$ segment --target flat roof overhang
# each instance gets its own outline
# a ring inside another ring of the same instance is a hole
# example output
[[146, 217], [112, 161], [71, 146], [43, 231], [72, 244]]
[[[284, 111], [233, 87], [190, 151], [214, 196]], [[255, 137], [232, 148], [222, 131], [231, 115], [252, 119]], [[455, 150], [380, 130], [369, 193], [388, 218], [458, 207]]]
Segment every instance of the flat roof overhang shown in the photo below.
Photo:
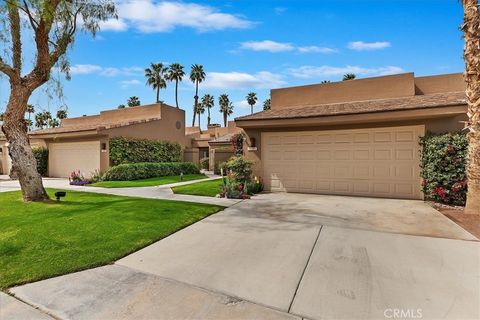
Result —
[[467, 110], [467, 105], [459, 105], [457, 106], [452, 106], [392, 111], [384, 111], [364, 113], [337, 115], [322, 116], [269, 119], [241, 119], [235, 120], [237, 126], [246, 129], [252, 129], [292, 127], [327, 126], [351, 124], [363, 124], [385, 122], [428, 119], [453, 117], [462, 114], [466, 114]]
[[69, 132], [55, 133], [35, 134], [31, 134], [30, 137], [31, 139], [35, 138], [44, 139], [54, 139], [52, 140], [68, 138], [66, 139], [77, 138], [100, 138], [106, 136], [99, 133], [96, 129], [94, 130], [77, 131]]

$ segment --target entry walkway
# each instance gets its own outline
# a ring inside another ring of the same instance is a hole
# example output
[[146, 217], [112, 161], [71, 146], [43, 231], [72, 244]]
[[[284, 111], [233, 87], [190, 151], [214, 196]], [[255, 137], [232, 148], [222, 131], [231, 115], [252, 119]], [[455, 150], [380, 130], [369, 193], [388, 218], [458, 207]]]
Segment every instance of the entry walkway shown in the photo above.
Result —
[[[77, 191], [82, 192], [88, 192], [126, 196], [146, 198], [172, 200], [190, 202], [212, 204], [228, 207], [243, 200], [210, 197], [186, 195], [180, 194], [174, 194], [171, 188], [177, 186], [190, 184], [205, 181], [220, 179], [218, 176], [211, 176], [211, 177], [204, 179], [181, 182], [176, 183], [150, 187], [109, 188], [105, 188], [86, 186], [75, 186], [69, 185], [68, 179], [61, 179], [45, 178], [43, 181], [45, 188], [52, 188]], [[13, 180], [11, 181], [0, 181], [0, 192], [4, 192], [20, 190], [19, 184], [17, 180]]]

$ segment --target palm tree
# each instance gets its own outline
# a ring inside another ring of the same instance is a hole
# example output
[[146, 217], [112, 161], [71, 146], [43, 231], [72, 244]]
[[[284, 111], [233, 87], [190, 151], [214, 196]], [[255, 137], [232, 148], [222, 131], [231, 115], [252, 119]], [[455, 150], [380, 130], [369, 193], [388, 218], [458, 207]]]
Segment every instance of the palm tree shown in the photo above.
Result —
[[203, 65], [193, 64], [191, 67], [190, 80], [194, 83], [196, 88], [195, 92], [194, 101], [194, 108], [192, 126], [195, 126], [196, 112], [198, 105], [198, 85], [204, 80], [205, 80], [206, 75], [203, 69]]
[[68, 115], [66, 110], [62, 109], [59, 109], [56, 114], [57, 118], [61, 120], [66, 119]]
[[356, 78], [356, 75], [353, 73], [348, 73], [344, 75], [342, 81], [352, 80]]
[[125, 108], [125, 105], [123, 104], [119, 104], [121, 105], [118, 105], [117, 109], [121, 109]]
[[48, 122], [48, 126], [52, 128], [55, 128], [59, 126], [60, 124], [59, 120], [55, 118], [51, 119], [49, 119]]
[[24, 120], [27, 127], [27, 133], [30, 129], [31, 131], [31, 127], [33, 126], [33, 121], [30, 119], [26, 119]]
[[252, 92], [251, 92], [247, 94], [246, 99], [248, 104], [250, 105], [251, 109], [251, 114], [253, 114], [253, 108], [257, 101], [257, 98], [256, 93]]
[[145, 76], [147, 80], [146, 84], [156, 90], [156, 102], [159, 103], [160, 93], [160, 88], [166, 88], [166, 84], [165, 75], [168, 69], [161, 63], [151, 63], [150, 68], [145, 68]]
[[35, 113], [35, 107], [33, 105], [29, 104], [27, 106], [27, 111], [26, 111], [28, 114], [28, 118], [30, 121], [31, 117], [31, 114]]
[[184, 78], [185, 73], [183, 69], [184, 67], [178, 63], [174, 63], [172, 64], [171, 64], [168, 70], [167, 79], [171, 81], [175, 81], [175, 93], [176, 107], [179, 108], [178, 99], [178, 85], [181, 80], [182, 82], [183, 76]]
[[465, 213], [480, 214], [480, 70], [479, 66], [480, 48], [479, 44], [480, 34], [480, 18], [478, 0], [462, 0], [464, 12], [464, 22], [461, 28], [464, 34], [465, 44], [464, 43], [465, 79], [467, 86], [466, 93], [468, 108], [467, 113], [468, 117], [467, 128], [469, 130], [468, 135], [467, 172], [468, 189], [467, 194], [467, 200], [465, 209]]
[[222, 94], [221, 96], [220, 94], [219, 100], [220, 112], [223, 113], [224, 125], [224, 127], [227, 127], [227, 124], [228, 116], [232, 114], [233, 112], [233, 106], [229, 99], [228, 95], [226, 94]]
[[127, 101], [127, 105], [130, 107], [140, 106], [141, 103], [138, 97], [136, 96], [131, 96]]
[[204, 114], [205, 110], [205, 106], [201, 103], [197, 105], [197, 107], [196, 111], [198, 114], [198, 124], [199, 128], [201, 128], [201, 124], [200, 119], [201, 114]]
[[[329, 83], [332, 81], [328, 80], [325, 80], [321, 81], [321, 84]], [[344, 80], [346, 80], [345, 78]]]
[[264, 111], [272, 109], [271, 108], [271, 99], [266, 99], [263, 103], [263, 109]]
[[211, 124], [210, 109], [214, 107], [214, 98], [212, 95], [208, 94], [207, 94], [202, 97], [201, 105], [202, 103], [203, 108], [207, 110], [207, 116], [208, 114], [207, 123], [207, 129]]

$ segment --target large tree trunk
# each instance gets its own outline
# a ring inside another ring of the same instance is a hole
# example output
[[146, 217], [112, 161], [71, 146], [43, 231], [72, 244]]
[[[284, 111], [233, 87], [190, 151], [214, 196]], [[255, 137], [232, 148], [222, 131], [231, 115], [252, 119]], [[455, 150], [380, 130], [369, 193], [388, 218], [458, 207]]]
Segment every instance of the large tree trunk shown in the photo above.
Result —
[[473, 214], [480, 214], [480, 16], [477, 0], [462, 0], [464, 11], [464, 23], [462, 27], [465, 39], [464, 52], [465, 66], [466, 64], [465, 79], [467, 86], [466, 92], [468, 107], [468, 143], [469, 141], [467, 160], [467, 175], [468, 185], [467, 202], [465, 212]]
[[208, 113], [207, 124], [207, 130], [208, 128], [209, 127], [211, 123], [210, 112], [210, 108], [207, 108]]
[[2, 128], [9, 143], [9, 153], [12, 160], [12, 170], [18, 177], [22, 192], [24, 201], [41, 201], [48, 200], [49, 198], [43, 186], [42, 179], [40, 175], [37, 171], [36, 161], [29, 143], [26, 125], [24, 120], [24, 116], [27, 105], [28, 99], [31, 93], [27, 88], [20, 86], [11, 86], [11, 90], [10, 97], [5, 114], [4, 121]]
[[156, 102], [158, 103], [160, 102], [159, 98], [160, 100], [160, 94], [159, 96], [160, 91], [160, 87], [157, 87], [156, 96]]
[[227, 113], [225, 113], [223, 114], [224, 122], [224, 127], [227, 127]]

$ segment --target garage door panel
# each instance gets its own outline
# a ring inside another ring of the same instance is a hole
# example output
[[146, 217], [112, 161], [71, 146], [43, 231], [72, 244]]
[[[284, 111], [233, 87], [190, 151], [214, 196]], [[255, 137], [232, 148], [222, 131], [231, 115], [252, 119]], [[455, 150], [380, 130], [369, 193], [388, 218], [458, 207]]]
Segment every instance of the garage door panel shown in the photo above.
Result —
[[418, 199], [422, 198], [419, 181], [419, 154], [418, 137], [424, 133], [424, 126], [401, 127], [327, 131], [279, 132], [262, 134], [262, 157], [264, 161], [264, 172], [267, 190], [280, 191], [355, 195]]
[[72, 171], [80, 171], [82, 175], [88, 178], [96, 170], [100, 169], [100, 141], [85, 141], [83, 142], [73, 142], [51, 143], [49, 145], [49, 176], [54, 177], [69, 177]]

